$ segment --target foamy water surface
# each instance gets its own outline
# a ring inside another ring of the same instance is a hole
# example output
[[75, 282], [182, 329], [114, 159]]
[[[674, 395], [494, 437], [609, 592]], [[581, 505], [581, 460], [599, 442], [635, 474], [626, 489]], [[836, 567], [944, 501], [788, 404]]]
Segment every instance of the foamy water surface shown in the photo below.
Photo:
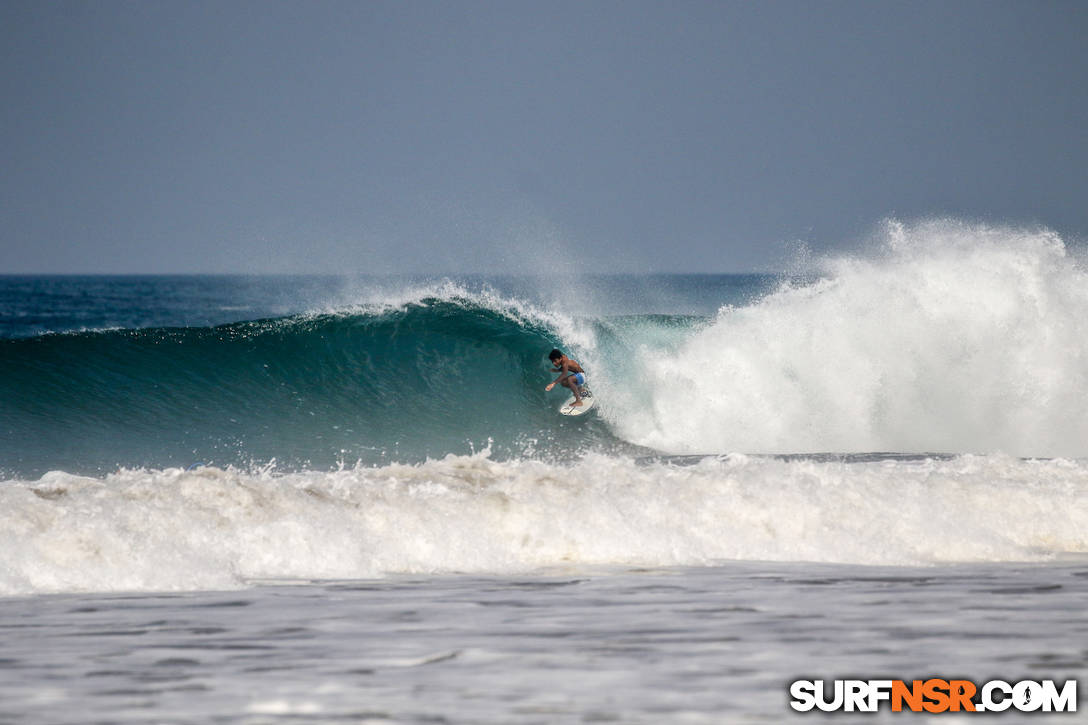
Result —
[[[820, 716], [789, 709], [788, 685], [794, 679], [970, 677], [975, 680], [1071, 679], [1088, 673], [1088, 630], [1082, 608], [1088, 593], [1088, 566], [1064, 564], [903, 567], [753, 562], [694, 568], [640, 569], [568, 567], [530, 576], [396, 576], [364, 581], [265, 584], [239, 592], [142, 595], [61, 595], [0, 599], [4, 719], [10, 722], [72, 724], [92, 722], [161, 723], [531, 723], [752, 723], [820, 720]], [[926, 719], [885, 710], [862, 718], [876, 723]], [[1078, 715], [1033, 713], [1032, 722], [1074, 722]], [[958, 722], [976, 719], [945, 712], [934, 722]]]

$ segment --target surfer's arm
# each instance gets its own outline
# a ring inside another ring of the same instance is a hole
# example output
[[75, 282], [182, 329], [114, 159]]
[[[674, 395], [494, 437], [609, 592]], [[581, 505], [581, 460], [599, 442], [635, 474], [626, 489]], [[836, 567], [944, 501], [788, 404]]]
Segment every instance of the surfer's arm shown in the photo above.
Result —
[[559, 368], [553, 368], [553, 372], [560, 371], [560, 375], [552, 382], [544, 390], [549, 391], [553, 389], [555, 385], [571, 374], [566, 363], [564, 363], [561, 369]]

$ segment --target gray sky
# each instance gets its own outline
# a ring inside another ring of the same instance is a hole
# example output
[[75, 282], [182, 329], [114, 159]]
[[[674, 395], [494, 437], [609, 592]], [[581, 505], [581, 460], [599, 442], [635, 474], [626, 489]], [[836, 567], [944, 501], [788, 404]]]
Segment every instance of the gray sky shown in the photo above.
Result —
[[931, 215], [1048, 226], [1075, 240], [1088, 235], [1088, 2], [779, 2], [57, 2], [0, 0], [0, 272], [557, 272], [574, 259], [591, 271], [743, 271], [779, 268], [799, 240], [818, 250], [855, 242], [888, 215], [908, 219]]

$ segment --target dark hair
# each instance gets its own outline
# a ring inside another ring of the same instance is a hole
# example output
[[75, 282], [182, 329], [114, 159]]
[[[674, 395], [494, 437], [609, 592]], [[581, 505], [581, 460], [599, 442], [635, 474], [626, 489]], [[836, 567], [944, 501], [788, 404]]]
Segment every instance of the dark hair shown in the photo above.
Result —
[[553, 349], [549, 354], [549, 360], [553, 361], [558, 359], [562, 357], [563, 353], [558, 349]]

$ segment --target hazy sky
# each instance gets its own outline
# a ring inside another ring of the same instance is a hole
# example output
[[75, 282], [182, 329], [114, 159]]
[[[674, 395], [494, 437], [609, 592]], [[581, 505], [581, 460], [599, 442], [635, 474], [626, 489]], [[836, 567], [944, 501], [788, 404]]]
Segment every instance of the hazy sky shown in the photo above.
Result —
[[558, 271], [574, 263], [592, 271], [742, 271], [779, 268], [800, 240], [819, 250], [855, 241], [889, 215], [908, 220], [933, 214], [1052, 227], [1073, 240], [1088, 235], [1088, 2], [918, 2], [634, 2], [190, 2], [64, 2], [0, 0], [0, 272], [445, 272]]

